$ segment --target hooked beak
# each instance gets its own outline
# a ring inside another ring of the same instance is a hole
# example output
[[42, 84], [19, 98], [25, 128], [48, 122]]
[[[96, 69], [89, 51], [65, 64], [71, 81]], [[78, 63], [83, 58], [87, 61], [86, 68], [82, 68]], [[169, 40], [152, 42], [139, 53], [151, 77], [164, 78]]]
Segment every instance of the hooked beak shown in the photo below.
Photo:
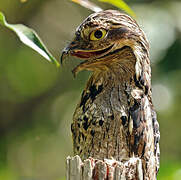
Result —
[[80, 48], [78, 43], [76, 41], [72, 41], [68, 46], [63, 49], [60, 59], [62, 65], [68, 55], [74, 56], [80, 59], [83, 59], [84, 61], [75, 67], [72, 71], [74, 78], [78, 72], [84, 69], [91, 70], [93, 70], [95, 68], [95, 64], [101, 63], [101, 61], [96, 61], [96, 57], [97, 58], [103, 57], [105, 54], [109, 54], [109, 53], [112, 49], [114, 45], [114, 44], [111, 45], [104, 49], [95, 50], [89, 49], [85, 50]]
[[70, 49], [69, 45], [63, 49], [60, 59], [61, 65], [63, 65], [63, 63], [66, 57], [69, 56], [70, 52], [71, 49]]
[[[72, 56], [76, 56], [76, 52], [77, 46], [75, 42], [73, 42], [75, 41], [71, 42], [68, 46], [63, 49], [60, 59], [60, 60], [62, 66], [67, 56], [71, 55]], [[75, 67], [72, 71], [74, 78], [76, 75], [79, 70], [77, 69], [79, 69], [79, 65]]]
[[75, 49], [77, 49], [77, 43], [74, 41], [73, 41], [69, 44], [67, 44], [69, 45], [65, 47], [62, 52], [60, 59], [61, 64], [63, 64], [64, 61], [67, 56], [75, 54], [74, 53]]

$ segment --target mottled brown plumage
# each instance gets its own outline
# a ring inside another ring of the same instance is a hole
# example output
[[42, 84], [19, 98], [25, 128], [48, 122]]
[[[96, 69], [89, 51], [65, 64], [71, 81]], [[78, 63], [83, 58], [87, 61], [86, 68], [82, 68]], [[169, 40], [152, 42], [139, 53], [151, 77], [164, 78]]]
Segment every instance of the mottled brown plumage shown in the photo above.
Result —
[[82, 70], [88, 70], [93, 72], [87, 83], [86, 87], [82, 94], [81, 100], [76, 109], [73, 118], [73, 122], [71, 127], [72, 131], [74, 154], [78, 154], [83, 159], [90, 157], [101, 159], [108, 158], [120, 161], [127, 160], [131, 157], [139, 157], [142, 161], [145, 179], [155, 179], [159, 168], [159, 127], [154, 109], [152, 104], [151, 81], [151, 73], [149, 55], [149, 46], [146, 38], [143, 32], [135, 21], [129, 16], [114, 10], [108, 10], [95, 13], [86, 18], [83, 22], [77, 29], [75, 34], [75, 38], [64, 50], [62, 54], [62, 62], [66, 55], [71, 55], [85, 60], [72, 71], [75, 74]]

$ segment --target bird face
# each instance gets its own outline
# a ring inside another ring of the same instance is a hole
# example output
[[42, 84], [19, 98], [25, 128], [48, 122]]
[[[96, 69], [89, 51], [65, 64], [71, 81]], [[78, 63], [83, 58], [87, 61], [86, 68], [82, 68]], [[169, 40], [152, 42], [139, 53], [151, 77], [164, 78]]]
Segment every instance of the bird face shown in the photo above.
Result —
[[145, 43], [147, 43], [143, 33], [140, 29], [136, 22], [130, 17], [128, 15], [122, 14], [118, 11], [112, 10], [107, 10], [101, 12], [95, 13], [86, 18], [83, 22], [77, 29], [75, 33], [75, 37], [73, 41], [63, 50], [61, 58], [62, 63], [64, 59], [68, 55], [74, 56], [84, 60], [84, 61], [73, 70], [73, 73], [76, 73], [81, 70], [85, 69], [89, 70], [104, 69], [107, 65], [112, 63], [113, 61], [120, 60], [118, 57], [122, 50], [126, 48], [134, 49], [135, 43], [145, 39]]

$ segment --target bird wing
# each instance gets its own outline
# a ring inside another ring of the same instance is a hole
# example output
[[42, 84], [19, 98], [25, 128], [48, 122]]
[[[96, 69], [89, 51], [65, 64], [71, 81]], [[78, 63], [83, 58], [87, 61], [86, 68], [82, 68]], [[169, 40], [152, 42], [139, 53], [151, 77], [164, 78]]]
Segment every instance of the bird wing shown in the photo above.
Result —
[[142, 160], [145, 160], [145, 164], [149, 164], [150, 161], [156, 161], [156, 167], [153, 167], [156, 171], [157, 172], [159, 168], [159, 153], [160, 155], [159, 146], [159, 141], [160, 137], [159, 130], [159, 126], [156, 117], [156, 113], [153, 108], [152, 104], [149, 100], [148, 96], [144, 95], [139, 99], [135, 99], [134, 105], [129, 109], [129, 113], [130, 115], [129, 119], [130, 123], [132, 120], [132, 130], [130, 136], [130, 145], [131, 151], [134, 155], [142, 158]]

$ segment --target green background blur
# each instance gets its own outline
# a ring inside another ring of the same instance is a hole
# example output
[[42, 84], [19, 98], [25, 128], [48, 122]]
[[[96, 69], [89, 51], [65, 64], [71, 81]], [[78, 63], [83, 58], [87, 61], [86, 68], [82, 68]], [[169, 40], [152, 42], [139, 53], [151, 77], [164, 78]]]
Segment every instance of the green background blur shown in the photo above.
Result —
[[[0, 136], [0, 180], [61, 180], [65, 179], [65, 163], [67, 155], [72, 155], [72, 144], [70, 128], [73, 113], [76, 105], [79, 100], [81, 92], [85, 85], [86, 81], [89, 76], [90, 72], [81, 72], [75, 80], [70, 72], [80, 61], [71, 57], [62, 68], [57, 69], [56, 66], [51, 64], [34, 51], [21, 43], [14, 33], [1, 26], [0, 27]], [[153, 74], [152, 81], [154, 103], [158, 113], [158, 119], [160, 123], [161, 139], [161, 165], [158, 180], [177, 180], [181, 179], [181, 70], [181, 1], [167, 0], [128, 0], [126, 1], [135, 12], [139, 23], [146, 33], [150, 43], [152, 71]], [[29, 0], [22, 4], [20, 0], [0, 0], [0, 11], [4, 12], [7, 18], [10, 23], [22, 23], [36, 30], [52, 53], [59, 60], [61, 51], [68, 42], [72, 39], [75, 29], [91, 12], [91, 11], [84, 8], [67, 0]], [[117, 8], [99, 2], [98, 5], [105, 9]]]

